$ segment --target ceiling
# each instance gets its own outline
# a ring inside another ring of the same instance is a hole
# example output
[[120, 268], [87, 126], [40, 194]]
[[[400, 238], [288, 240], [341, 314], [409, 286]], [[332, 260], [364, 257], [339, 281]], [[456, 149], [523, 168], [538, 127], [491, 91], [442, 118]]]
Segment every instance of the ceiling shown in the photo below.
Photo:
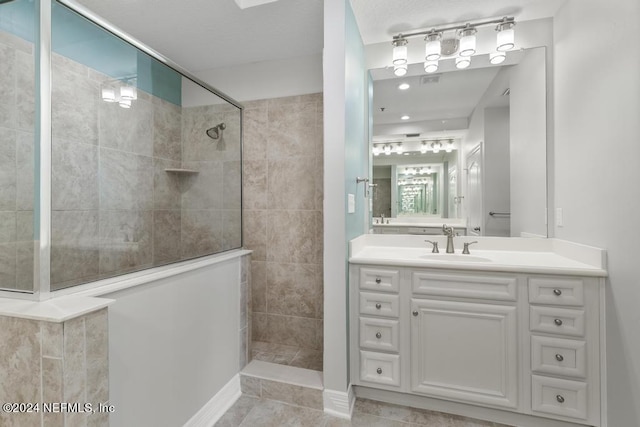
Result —
[[[235, 0], [75, 0], [82, 5], [191, 72], [263, 61], [301, 57], [321, 54], [323, 45], [323, 0], [278, 0], [263, 4], [259, 1], [243, 0], [247, 4], [258, 3], [255, 7], [240, 8]], [[515, 16], [518, 21], [552, 16], [564, 0], [351, 0], [358, 24], [365, 44], [389, 41], [393, 34], [411, 29], [422, 29], [433, 25], [507, 15]]]

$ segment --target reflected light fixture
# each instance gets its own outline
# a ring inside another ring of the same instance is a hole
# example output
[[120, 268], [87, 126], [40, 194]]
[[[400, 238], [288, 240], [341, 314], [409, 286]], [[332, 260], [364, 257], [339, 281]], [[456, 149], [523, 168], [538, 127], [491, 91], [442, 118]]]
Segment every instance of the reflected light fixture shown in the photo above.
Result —
[[453, 140], [451, 139], [449, 139], [445, 150], [447, 153], [451, 153], [453, 149]]
[[128, 100], [131, 101], [137, 99], [137, 93], [136, 89], [132, 86], [122, 86], [120, 89], [120, 98], [124, 100]]
[[428, 151], [428, 146], [426, 142], [424, 141], [422, 141], [420, 148], [420, 153], [422, 154], [426, 154]]
[[437, 71], [438, 69], [438, 61], [425, 61], [424, 64], [424, 68], [425, 72], [429, 73], [433, 73]]
[[394, 74], [399, 77], [401, 77], [407, 74], [408, 67], [406, 63], [404, 64], [398, 65], [394, 65]]
[[111, 102], [116, 102], [115, 92], [113, 88], [102, 88], [102, 99], [103, 101], [113, 103]]
[[441, 56], [441, 33], [436, 32], [435, 30], [431, 30], [431, 32], [424, 37], [426, 42], [425, 47], [425, 59], [428, 61], [437, 61]]
[[459, 55], [463, 57], [470, 56], [476, 53], [476, 36], [477, 30], [469, 24], [466, 24], [464, 28], [460, 32], [460, 48]]
[[380, 153], [380, 148], [379, 146], [374, 144], [372, 149], [372, 153], [374, 156], [378, 156]]
[[402, 83], [398, 85], [398, 87], [399, 90], [406, 90], [410, 88], [410, 84], [405, 82]]
[[506, 53], [505, 52], [495, 51], [497, 52], [492, 52], [490, 55], [490, 63], [494, 65], [500, 64], [501, 63], [505, 61], [506, 57]]
[[433, 153], [435, 154], [439, 153], [440, 149], [442, 148], [442, 144], [440, 142], [436, 141], [431, 144], [432, 150], [433, 148]]
[[410, 116], [406, 115], [402, 115], [404, 116], [401, 116], [401, 120], [404, 120], [405, 121], [410, 119]]
[[121, 98], [118, 103], [120, 107], [127, 109], [131, 108], [132, 102], [130, 99], [123, 99]]
[[515, 23], [512, 19], [510, 22], [507, 18], [504, 18], [502, 22], [496, 27], [497, 35], [497, 50], [501, 52], [507, 51], [513, 49], [515, 46], [515, 34], [514, 29]]
[[393, 57], [392, 61], [394, 66], [402, 65], [407, 63], [407, 44], [408, 42], [401, 34], [394, 39], [392, 43], [393, 47]]
[[471, 62], [471, 57], [469, 56], [458, 56], [460, 57], [456, 57], [455, 62], [457, 70], [458, 69], [464, 69], [469, 67]]
[[403, 153], [403, 148], [402, 143], [398, 143], [395, 148], [396, 153], [400, 155], [401, 154]]
[[385, 155], [390, 155], [392, 150], [392, 149], [391, 145], [385, 144], [383, 148]]

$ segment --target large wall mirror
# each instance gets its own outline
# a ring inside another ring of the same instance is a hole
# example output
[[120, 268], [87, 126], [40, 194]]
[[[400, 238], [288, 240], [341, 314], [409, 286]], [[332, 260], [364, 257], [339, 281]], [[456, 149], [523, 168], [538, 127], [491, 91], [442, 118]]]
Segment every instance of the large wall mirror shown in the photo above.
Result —
[[435, 232], [443, 223], [454, 224], [462, 234], [492, 236], [547, 236], [546, 215], [546, 84], [545, 47], [511, 51], [501, 65], [491, 65], [489, 55], [474, 56], [472, 65], [463, 70], [457, 69], [453, 59], [441, 61], [438, 73], [426, 73], [421, 64], [410, 64], [406, 76], [396, 77], [391, 68], [371, 69], [373, 84], [373, 127], [372, 140], [374, 192], [372, 206], [374, 232], [408, 232], [431, 227]]

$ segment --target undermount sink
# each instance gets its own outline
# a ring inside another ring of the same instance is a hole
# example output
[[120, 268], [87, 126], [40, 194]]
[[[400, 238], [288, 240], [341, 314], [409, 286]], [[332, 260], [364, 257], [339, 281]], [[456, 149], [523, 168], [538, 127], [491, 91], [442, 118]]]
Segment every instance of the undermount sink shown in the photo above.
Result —
[[490, 262], [491, 260], [487, 258], [477, 256], [462, 254], [429, 254], [420, 256], [420, 258], [429, 260], [440, 261], [466, 262]]

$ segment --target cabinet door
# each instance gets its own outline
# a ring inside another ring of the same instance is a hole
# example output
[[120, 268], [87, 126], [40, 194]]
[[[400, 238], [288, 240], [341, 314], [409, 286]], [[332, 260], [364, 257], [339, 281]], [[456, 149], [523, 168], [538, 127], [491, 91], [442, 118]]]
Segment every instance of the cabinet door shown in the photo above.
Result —
[[432, 300], [412, 299], [411, 334], [411, 386], [413, 392], [462, 401], [512, 408], [517, 406], [517, 326], [516, 307], [494, 304]]

